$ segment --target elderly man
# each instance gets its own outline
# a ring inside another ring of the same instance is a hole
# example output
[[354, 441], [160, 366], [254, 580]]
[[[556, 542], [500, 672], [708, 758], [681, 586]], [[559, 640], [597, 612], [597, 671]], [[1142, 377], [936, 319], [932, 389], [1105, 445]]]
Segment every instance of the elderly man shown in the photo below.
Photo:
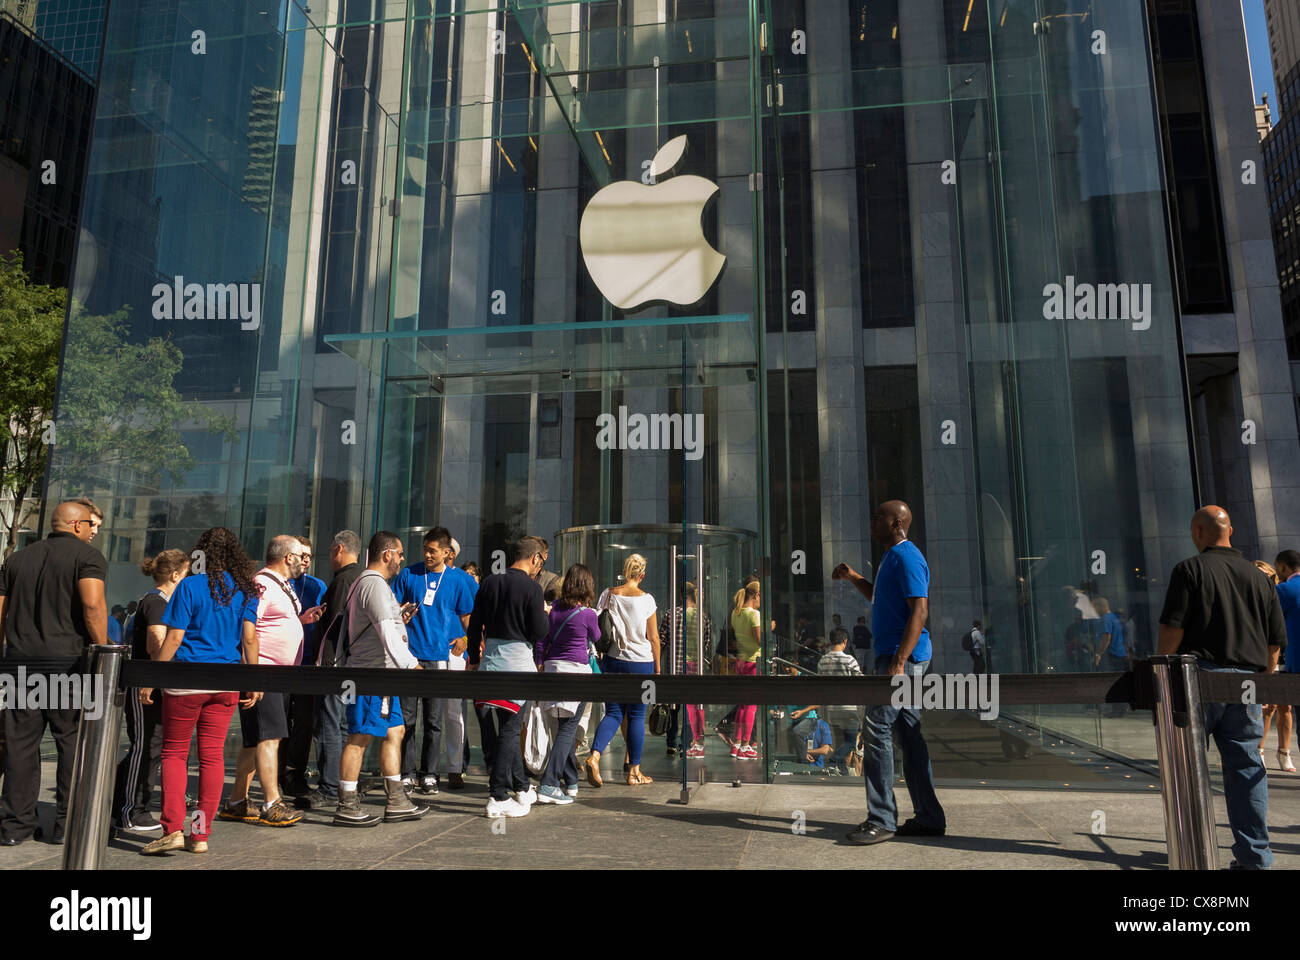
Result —
[[[1197, 511], [1191, 522], [1191, 538], [1200, 553], [1176, 564], [1171, 575], [1161, 615], [1157, 654], [1195, 655], [1201, 670], [1255, 673], [1268, 670], [1270, 648], [1286, 645], [1285, 618], [1277, 595], [1267, 579], [1231, 545], [1232, 526], [1227, 512], [1212, 504]], [[1267, 777], [1258, 746], [1263, 735], [1262, 706], [1254, 703], [1208, 703], [1204, 705], [1206, 735], [1214, 738], [1222, 760], [1226, 808], [1234, 839], [1232, 869], [1267, 869], [1273, 861], [1267, 827]]]
[[[289, 695], [268, 690], [258, 702], [239, 711], [243, 748], [237, 759], [231, 800], [218, 815], [219, 819], [256, 823], [276, 827], [291, 826], [300, 821], [303, 815], [281, 797], [279, 786], [279, 742], [289, 736]], [[262, 591], [257, 612], [258, 663], [262, 665], [296, 665], [302, 662], [304, 647], [304, 625], [316, 623], [323, 609], [316, 605], [305, 610], [289, 582], [304, 572], [306, 550], [296, 536], [278, 535], [269, 542], [266, 554], [266, 566], [255, 575], [255, 581]], [[253, 804], [248, 795], [255, 769], [265, 797], [260, 809]]]

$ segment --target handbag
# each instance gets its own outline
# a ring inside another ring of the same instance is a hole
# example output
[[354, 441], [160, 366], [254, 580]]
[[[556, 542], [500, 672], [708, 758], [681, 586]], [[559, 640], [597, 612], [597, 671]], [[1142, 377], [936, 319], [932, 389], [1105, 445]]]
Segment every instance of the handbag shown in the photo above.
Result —
[[647, 723], [647, 729], [652, 735], [657, 737], [666, 735], [671, 724], [671, 706], [656, 702], [651, 708]]
[[600, 637], [595, 645], [597, 654], [603, 657], [613, 648], [616, 629], [614, 615], [608, 610], [608, 589], [602, 596], [605, 602], [602, 606], [598, 618], [598, 625], [600, 632]]

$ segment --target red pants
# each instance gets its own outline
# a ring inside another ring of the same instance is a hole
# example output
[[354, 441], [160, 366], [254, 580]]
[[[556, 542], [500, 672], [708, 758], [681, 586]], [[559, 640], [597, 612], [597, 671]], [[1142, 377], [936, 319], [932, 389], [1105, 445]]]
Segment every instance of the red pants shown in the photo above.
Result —
[[186, 812], [185, 804], [190, 746], [196, 727], [198, 734], [199, 782], [199, 809], [191, 830], [192, 838], [206, 840], [217, 814], [224, 782], [224, 741], [238, 702], [238, 692], [228, 692], [174, 696], [162, 693], [162, 728], [163, 740], [161, 752], [162, 820], [164, 835], [183, 829]]
[[[750, 741], [756, 717], [757, 705], [742, 705], [737, 708], [735, 727], [735, 740], [739, 743]], [[757, 675], [758, 665], [756, 661], [752, 662], [741, 661], [736, 663], [736, 674], [742, 676], [752, 676]]]

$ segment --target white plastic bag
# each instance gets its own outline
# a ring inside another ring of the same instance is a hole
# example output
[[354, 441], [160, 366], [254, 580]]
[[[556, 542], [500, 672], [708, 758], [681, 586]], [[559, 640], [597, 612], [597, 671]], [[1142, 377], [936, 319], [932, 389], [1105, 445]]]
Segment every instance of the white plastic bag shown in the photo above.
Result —
[[533, 701], [530, 706], [524, 737], [524, 758], [526, 767], [533, 776], [540, 776], [545, 768], [555, 731], [555, 720], [546, 716], [539, 702]]

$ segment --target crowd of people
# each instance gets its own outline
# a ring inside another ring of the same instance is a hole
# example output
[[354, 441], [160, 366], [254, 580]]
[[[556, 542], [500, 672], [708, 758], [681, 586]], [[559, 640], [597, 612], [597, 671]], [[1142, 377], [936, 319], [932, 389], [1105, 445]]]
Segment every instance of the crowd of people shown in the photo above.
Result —
[[[596, 594], [595, 576], [580, 562], [559, 577], [546, 570], [550, 545], [529, 535], [514, 543], [508, 569], [484, 576], [473, 563], [456, 566], [459, 545], [445, 527], [425, 532], [421, 560], [408, 565], [400, 536], [376, 532], [364, 550], [356, 532], [341, 530], [329, 544], [330, 583], [311, 577], [312, 543], [306, 536], [272, 536], [259, 570], [233, 531], [217, 526], [201, 534], [191, 553], [165, 549], [140, 565], [154, 585], [132, 606], [122, 606], [120, 628], [133, 657], [175, 662], [498, 672], [659, 674], [665, 646], [674, 653], [673, 672], [702, 673], [700, 631], [713, 631], [693, 584], [686, 584], [682, 603], [662, 612], [649, 590], [645, 557], [629, 555], [617, 583]], [[119, 830], [153, 838], [141, 852], [205, 851], [217, 819], [287, 828], [301, 822], [303, 808], [334, 808], [334, 825], [367, 827], [422, 818], [447, 766], [447, 789], [465, 788], [467, 704], [456, 699], [335, 694], [303, 696], [264, 691], [140, 688], [127, 696], [128, 748], [118, 767], [112, 813]], [[1205, 670], [1264, 672], [1300, 653], [1300, 552], [1285, 551], [1270, 565], [1248, 563], [1232, 545], [1227, 512], [1206, 506], [1192, 520], [1192, 538], [1199, 553], [1174, 567], [1161, 616], [1158, 652], [1193, 654]], [[473, 701], [488, 778], [487, 818], [526, 817], [534, 804], [572, 804], [583, 777], [595, 789], [604, 785], [599, 761], [621, 730], [628, 786], [654, 782], [641, 768], [647, 721], [646, 703], [609, 703], [589, 739], [591, 703], [492, 698]], [[852, 842], [871, 845], [896, 836], [940, 836], [947, 829], [917, 708], [804, 703], [773, 711], [786, 725], [793, 751], [812, 767], [860, 772], [866, 783], [868, 818], [848, 835]], [[6, 659], [83, 661], [87, 645], [111, 642], [104, 557], [90, 545], [103, 517], [92, 501], [77, 500], [56, 505], [49, 537], [14, 553], [0, 568], [0, 630]], [[870, 532], [884, 552], [874, 581], [841, 562], [832, 572], [871, 602], [872, 622], [849, 631], [837, 622], [815, 666], [823, 676], [925, 674], [931, 659], [928, 564], [908, 535], [912, 512], [896, 499], [878, 506]], [[58, 754], [53, 842], [62, 841], [79, 706], [5, 708], [0, 845], [13, 846], [36, 834], [41, 739], [49, 728]], [[1205, 722], [1222, 755], [1235, 867], [1269, 866], [1263, 713], [1258, 704], [1207, 704]], [[729, 615], [731, 672], [754, 676], [763, 646], [760, 581], [750, 576], [735, 593]], [[757, 760], [756, 704], [733, 709], [726, 738], [735, 761]], [[535, 788], [523, 753], [525, 721], [540, 714], [552, 730]], [[375, 740], [383, 812], [363, 804], [362, 763]], [[893, 789], [896, 739], [915, 816], [900, 825]], [[688, 757], [703, 756], [704, 708], [687, 704]], [[224, 743], [238, 709], [241, 743], [226, 803]], [[1122, 669], [1110, 646], [1124, 630], [1102, 604], [1105, 645], [1092, 655]], [[1289, 770], [1290, 709], [1276, 706], [1280, 765]], [[977, 619], [962, 644], [979, 671], [988, 645]], [[197, 745], [197, 797], [188, 798], [190, 747]], [[306, 774], [314, 744], [319, 780], [310, 788]], [[161, 788], [161, 821], [151, 815], [155, 783]], [[586, 762], [579, 764], [579, 744], [590, 741]]]

